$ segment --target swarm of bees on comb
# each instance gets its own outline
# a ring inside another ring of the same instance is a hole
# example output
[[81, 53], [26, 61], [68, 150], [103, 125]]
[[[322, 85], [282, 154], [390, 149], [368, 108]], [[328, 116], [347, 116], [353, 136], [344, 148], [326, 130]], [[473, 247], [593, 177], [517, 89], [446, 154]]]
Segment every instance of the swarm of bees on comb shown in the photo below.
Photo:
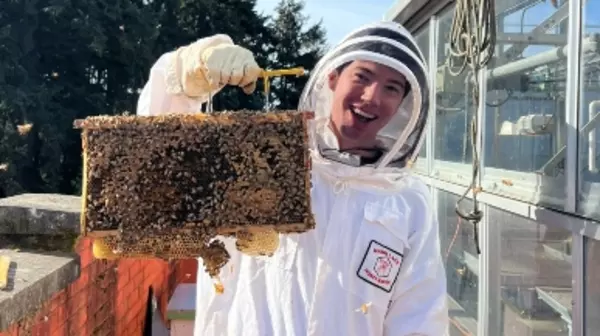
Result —
[[229, 255], [223, 244], [217, 237], [235, 237], [237, 250], [250, 255], [271, 255], [278, 247], [280, 233], [300, 233], [313, 229], [315, 225], [310, 203], [310, 184], [307, 118], [311, 114], [294, 111], [275, 111], [267, 113], [248, 111], [236, 111], [211, 114], [189, 114], [146, 117], [136, 116], [97, 116], [75, 121], [75, 127], [82, 130], [84, 167], [83, 184], [82, 235], [94, 237], [102, 250], [116, 258], [127, 257], [154, 257], [169, 259], [202, 257], [208, 274], [215, 276], [228, 261]]

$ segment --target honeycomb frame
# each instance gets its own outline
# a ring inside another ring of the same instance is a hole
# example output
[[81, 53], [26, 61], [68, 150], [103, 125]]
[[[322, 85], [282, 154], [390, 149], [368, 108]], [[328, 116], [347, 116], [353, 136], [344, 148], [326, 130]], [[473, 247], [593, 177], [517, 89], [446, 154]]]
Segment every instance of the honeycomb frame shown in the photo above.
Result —
[[237, 249], [252, 255], [271, 255], [277, 247], [279, 234], [300, 233], [314, 229], [315, 225], [310, 202], [310, 172], [307, 122], [312, 113], [293, 111], [275, 111], [266, 113], [253, 111], [227, 111], [213, 114], [178, 114], [146, 117], [138, 116], [97, 116], [75, 121], [74, 126], [82, 131], [83, 165], [81, 235], [101, 239], [105, 250], [111, 250], [119, 257], [155, 257], [170, 259], [201, 257], [219, 261], [211, 263], [217, 269], [223, 262], [223, 247], [213, 239], [219, 236], [238, 237]]

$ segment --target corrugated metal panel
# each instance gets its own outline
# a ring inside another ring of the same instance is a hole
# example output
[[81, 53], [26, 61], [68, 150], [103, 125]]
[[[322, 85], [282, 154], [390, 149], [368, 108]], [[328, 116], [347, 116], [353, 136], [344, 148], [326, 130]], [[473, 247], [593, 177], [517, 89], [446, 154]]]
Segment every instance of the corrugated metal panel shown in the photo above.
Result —
[[393, 20], [403, 25], [412, 32], [413, 32], [425, 23], [434, 14], [438, 12], [443, 8], [454, 2], [453, 0], [398, 0], [388, 11], [385, 16], [385, 20]]
[[[454, 2], [453, 0], [397, 0], [391, 7], [385, 15], [383, 19], [396, 21], [413, 31], [420, 27], [429, 17], [438, 12], [443, 8]], [[534, 5], [544, 0], [503, 0], [496, 2], [496, 12], [500, 15], [506, 16], [523, 9]]]

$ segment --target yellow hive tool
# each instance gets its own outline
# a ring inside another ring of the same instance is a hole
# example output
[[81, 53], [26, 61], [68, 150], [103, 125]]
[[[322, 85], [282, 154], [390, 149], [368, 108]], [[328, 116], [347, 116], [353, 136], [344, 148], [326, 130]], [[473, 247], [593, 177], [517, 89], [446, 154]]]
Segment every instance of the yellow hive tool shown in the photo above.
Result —
[[268, 70], [264, 70], [259, 77], [263, 78], [264, 84], [265, 103], [265, 107], [268, 111], [269, 107], [270, 81], [270, 77], [293, 76], [297, 76], [297, 77], [305, 75], [307, 73], [303, 67], [295, 67], [297, 68], [280, 69]]
[[[270, 79], [270, 78], [274, 77], [289, 76], [295, 76], [299, 77], [307, 74], [307, 71], [302, 67], [296, 67], [294, 68], [281, 69], [277, 69], [267, 70], [263, 69], [258, 78], [263, 78], [264, 86], [263, 90], [265, 95], [265, 109], [269, 110]], [[209, 94], [209, 98], [206, 107], [205, 112], [209, 113], [213, 113], [212, 106], [212, 94]]]

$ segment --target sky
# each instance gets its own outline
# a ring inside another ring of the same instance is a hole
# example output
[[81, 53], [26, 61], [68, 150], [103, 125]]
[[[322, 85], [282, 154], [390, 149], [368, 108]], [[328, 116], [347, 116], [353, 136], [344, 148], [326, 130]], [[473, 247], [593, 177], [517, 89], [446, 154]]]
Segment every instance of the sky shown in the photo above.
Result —
[[[327, 32], [327, 43], [331, 45], [335, 44], [353, 30], [364, 24], [376, 21], [382, 20], [385, 14], [397, 0], [305, 0], [305, 15], [309, 16], [312, 22], [318, 22], [321, 18], [323, 21], [323, 25]], [[257, 0], [257, 5], [258, 11], [267, 14], [271, 14], [279, 0]]]

